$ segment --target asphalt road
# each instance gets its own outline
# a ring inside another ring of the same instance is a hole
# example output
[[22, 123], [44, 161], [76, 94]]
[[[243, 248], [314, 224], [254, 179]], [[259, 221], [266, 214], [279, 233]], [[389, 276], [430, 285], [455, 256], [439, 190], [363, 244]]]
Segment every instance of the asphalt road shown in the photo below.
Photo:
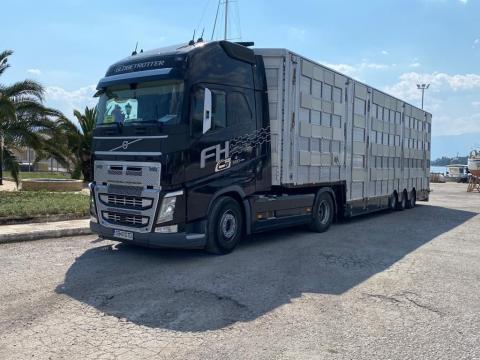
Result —
[[261, 235], [245, 242], [233, 254], [218, 257], [195, 251], [171, 251], [146, 249], [123, 245], [89, 236], [0, 245], [0, 359], [91, 359], [174, 358], [217, 359], [480, 359], [480, 193], [465, 193], [466, 184], [431, 184], [434, 190], [429, 203], [420, 203], [415, 209], [391, 213], [387, 212], [361, 217], [332, 227], [328, 233], [317, 234], [298, 228]]

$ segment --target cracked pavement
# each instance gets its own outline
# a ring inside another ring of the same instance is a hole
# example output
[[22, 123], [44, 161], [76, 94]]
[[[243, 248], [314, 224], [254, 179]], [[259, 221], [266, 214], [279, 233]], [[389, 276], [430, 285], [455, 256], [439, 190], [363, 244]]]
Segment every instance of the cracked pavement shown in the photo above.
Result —
[[299, 359], [479, 359], [480, 355], [480, 195], [466, 192], [466, 184], [432, 184], [431, 201], [402, 212], [385, 212], [356, 218], [334, 226], [325, 234], [310, 233], [301, 227], [262, 234], [246, 241], [231, 255], [214, 256], [198, 251], [153, 250], [99, 240], [94, 236], [55, 239], [0, 245], [0, 359]]

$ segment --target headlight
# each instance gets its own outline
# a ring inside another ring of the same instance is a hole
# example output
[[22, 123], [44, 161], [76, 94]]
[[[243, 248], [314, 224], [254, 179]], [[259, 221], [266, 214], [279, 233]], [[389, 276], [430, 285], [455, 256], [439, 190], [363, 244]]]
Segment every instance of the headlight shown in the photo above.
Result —
[[176, 197], [174, 196], [172, 197], [165, 197], [162, 202], [159, 214], [158, 213], [157, 224], [158, 224], [166, 222], [171, 221], [173, 220], [174, 210], [175, 212]]

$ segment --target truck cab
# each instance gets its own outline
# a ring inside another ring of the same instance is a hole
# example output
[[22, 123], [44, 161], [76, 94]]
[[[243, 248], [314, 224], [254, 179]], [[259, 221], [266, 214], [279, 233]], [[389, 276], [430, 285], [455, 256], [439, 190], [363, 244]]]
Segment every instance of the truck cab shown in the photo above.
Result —
[[[251, 194], [270, 191], [269, 134], [267, 130], [269, 123], [265, 74], [262, 56], [256, 56], [248, 47], [227, 41], [201, 42], [182, 45], [135, 54], [112, 65], [97, 85], [98, 117], [93, 139], [93, 156], [92, 161], [94, 180], [91, 185], [91, 229], [101, 237], [151, 246], [167, 247], [204, 248], [207, 244], [207, 215], [218, 197], [228, 194], [240, 202], [238, 207], [244, 220], [246, 215], [240, 201]], [[244, 225], [232, 216], [225, 216], [222, 225], [227, 236]]]

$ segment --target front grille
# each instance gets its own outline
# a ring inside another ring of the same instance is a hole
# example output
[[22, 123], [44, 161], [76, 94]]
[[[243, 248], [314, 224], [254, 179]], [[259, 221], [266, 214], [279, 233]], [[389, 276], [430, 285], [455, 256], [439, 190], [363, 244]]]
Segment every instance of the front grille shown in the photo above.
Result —
[[120, 195], [114, 194], [100, 194], [100, 200], [104, 203], [110, 206], [131, 208], [144, 209], [151, 207], [153, 201], [152, 199], [133, 196]]
[[120, 225], [138, 227], [142, 227], [148, 225], [149, 218], [145, 216], [111, 212], [104, 211], [102, 215], [105, 220], [111, 223]]

